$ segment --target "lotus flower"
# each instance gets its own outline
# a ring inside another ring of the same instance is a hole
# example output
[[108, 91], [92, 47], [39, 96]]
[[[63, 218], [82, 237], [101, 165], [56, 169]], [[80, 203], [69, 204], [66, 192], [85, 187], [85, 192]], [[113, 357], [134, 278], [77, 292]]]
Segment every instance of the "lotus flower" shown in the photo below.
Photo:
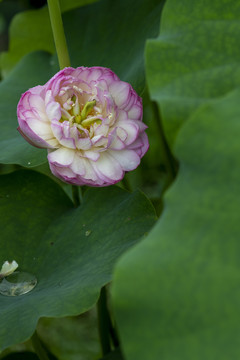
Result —
[[139, 164], [142, 157], [148, 149], [148, 139], [145, 131], [147, 127], [142, 121], [142, 104], [141, 99], [129, 84], [120, 80], [110, 69], [99, 67], [79, 67], [75, 69], [69, 67], [60, 71], [43, 86], [37, 86], [30, 89], [22, 95], [18, 105], [17, 111], [19, 126], [18, 130], [27, 141], [37, 147], [48, 149], [48, 159], [51, 171], [55, 176], [68, 183], [78, 185], [101, 186], [111, 185], [120, 181], [126, 172], [135, 169]]

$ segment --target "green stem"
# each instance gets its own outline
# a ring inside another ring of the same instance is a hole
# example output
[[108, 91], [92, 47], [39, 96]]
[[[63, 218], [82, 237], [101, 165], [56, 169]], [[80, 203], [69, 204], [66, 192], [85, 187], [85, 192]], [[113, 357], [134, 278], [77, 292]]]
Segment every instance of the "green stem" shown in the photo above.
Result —
[[58, 0], [48, 0], [48, 5], [51, 24], [54, 40], [58, 58], [59, 64], [60, 69], [71, 66], [70, 65], [70, 60], [67, 45], [64, 31], [59, 2]]
[[130, 192], [132, 192], [132, 189], [129, 181], [126, 176], [126, 174], [122, 180], [122, 184], [125, 189], [126, 190]]
[[33, 334], [31, 339], [33, 347], [36, 353], [40, 360], [49, 360], [49, 358], [45, 349], [43, 346], [41, 341], [38, 336], [36, 330], [34, 334]]
[[97, 304], [98, 318], [98, 324], [100, 341], [101, 345], [102, 353], [103, 356], [107, 354], [111, 351], [111, 346], [109, 333], [110, 325], [110, 320], [108, 311], [107, 306], [107, 296], [106, 289], [104, 286], [101, 290], [100, 297]]
[[72, 186], [72, 195], [75, 208], [76, 207], [77, 207], [82, 203], [82, 199], [81, 188], [77, 186], [73, 185]]

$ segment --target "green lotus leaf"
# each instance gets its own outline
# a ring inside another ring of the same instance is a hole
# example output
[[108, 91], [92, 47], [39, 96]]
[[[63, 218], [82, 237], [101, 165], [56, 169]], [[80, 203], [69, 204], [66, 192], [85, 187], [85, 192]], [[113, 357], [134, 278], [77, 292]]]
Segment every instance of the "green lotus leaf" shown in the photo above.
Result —
[[238, 45], [240, 34], [240, 11], [238, 1], [229, 0], [226, 8], [216, 0], [210, 2], [193, 0], [189, 1], [167, 0], [162, 15], [159, 38], [147, 41], [146, 54], [146, 72], [151, 98], [156, 101], [161, 109], [165, 131], [170, 144], [174, 144], [178, 131], [194, 110], [206, 102], [213, 101], [238, 87], [240, 83], [240, 49]]
[[19, 265], [18, 271], [34, 275], [37, 279], [37, 285], [30, 292], [19, 296], [5, 296], [0, 294], [0, 316], [1, 320], [0, 335], [0, 350], [17, 343], [24, 341], [31, 336], [40, 317], [61, 317], [80, 314], [91, 308], [97, 301], [101, 287], [111, 280], [113, 267], [118, 257], [147, 233], [157, 218], [151, 204], [143, 194], [139, 192], [129, 193], [117, 187], [99, 188], [91, 188], [85, 193], [82, 205], [75, 209], [72, 203], [60, 186], [44, 175], [28, 170], [22, 170], [8, 175], [1, 175], [0, 180], [1, 241], [0, 246], [0, 264], [7, 260], [15, 260]]
[[225, 98], [203, 107], [183, 126], [178, 135], [175, 151], [180, 161], [180, 169], [177, 180], [165, 196], [165, 209], [162, 216], [147, 238], [121, 258], [116, 268], [113, 284], [113, 297], [117, 321], [124, 352], [127, 360], [161, 359], [166, 360], [238, 359], [240, 355], [239, 336], [240, 267], [238, 256], [240, 249], [239, 241], [240, 233], [239, 221], [240, 201], [240, 154], [240, 109], [239, 105], [240, 89]]

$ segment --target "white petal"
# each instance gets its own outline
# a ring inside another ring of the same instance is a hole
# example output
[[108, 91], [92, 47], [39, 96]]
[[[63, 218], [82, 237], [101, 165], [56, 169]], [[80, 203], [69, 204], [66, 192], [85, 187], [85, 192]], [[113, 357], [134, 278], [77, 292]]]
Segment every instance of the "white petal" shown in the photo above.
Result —
[[100, 155], [97, 151], [86, 150], [85, 152], [84, 150], [84, 156], [89, 159], [93, 161], [97, 161], [99, 159]]
[[107, 136], [109, 130], [109, 126], [103, 123], [103, 124], [98, 125], [94, 131], [94, 132], [95, 137], [96, 135], [100, 135]]
[[115, 160], [120, 164], [124, 171], [130, 171], [136, 168], [140, 163], [140, 159], [139, 157], [134, 150], [125, 150], [127, 149], [119, 151], [109, 150], [108, 151]]
[[87, 138], [78, 138], [76, 142], [76, 145], [78, 149], [83, 150], [87, 150], [91, 148], [92, 144], [91, 140], [88, 136]]
[[60, 167], [53, 165], [53, 167], [55, 167], [56, 172], [56, 176], [61, 177], [63, 181], [67, 181], [69, 180], [65, 178], [69, 178], [73, 179], [76, 178], [76, 174], [68, 167]]
[[63, 136], [63, 124], [58, 121], [52, 121], [51, 124], [51, 128], [54, 135], [58, 140], [61, 140]]
[[76, 154], [74, 158], [74, 160], [71, 166], [71, 168], [76, 174], [81, 176], [83, 179], [95, 181], [97, 180], [97, 176], [91, 164], [91, 161], [82, 157], [77, 154]]
[[115, 150], [120, 150], [124, 148], [125, 146], [124, 142], [117, 136], [117, 128], [116, 128], [109, 134], [108, 139], [108, 147]]
[[49, 119], [52, 120], [54, 119], [59, 120], [61, 119], [61, 108], [60, 104], [54, 101], [50, 101], [46, 106], [46, 113]]
[[54, 99], [52, 95], [52, 91], [51, 90], [47, 90], [45, 96], [45, 107], [50, 101], [54, 101]]
[[108, 139], [106, 137], [99, 135], [98, 136], [94, 136], [92, 139], [92, 141], [93, 145], [97, 147], [102, 146], [106, 147], [108, 142]]
[[67, 148], [73, 149], [77, 149], [76, 148], [75, 142], [73, 138], [65, 138], [63, 137], [60, 141], [59, 139], [59, 143], [63, 146]]
[[53, 138], [53, 135], [50, 123], [43, 122], [35, 118], [32, 119], [27, 119], [27, 123], [28, 125], [35, 134], [44, 139], [44, 140]]
[[42, 112], [45, 112], [45, 105], [44, 101], [41, 96], [37, 95], [30, 95], [29, 100], [30, 108], [36, 108], [38, 110]]
[[119, 122], [117, 123], [117, 127], [121, 128], [123, 130], [127, 133], [127, 139], [124, 141], [125, 145], [129, 145], [135, 141], [138, 136], [139, 132], [139, 128], [137, 124], [134, 123], [134, 121], [128, 120], [129, 121], [125, 121]]
[[85, 169], [86, 173], [85, 171], [84, 179], [95, 181], [98, 179], [97, 176], [97, 175], [93, 168], [91, 164], [91, 161], [87, 160], [89, 159], [84, 159]]
[[120, 139], [120, 140], [124, 142], [127, 138], [128, 135], [126, 130], [123, 129], [119, 127], [116, 127], [116, 131], [117, 135]]
[[71, 165], [71, 168], [73, 172], [77, 174], [77, 175], [84, 176], [86, 172], [84, 158], [80, 157], [76, 152], [75, 154], [74, 159]]
[[51, 139], [49, 139], [47, 140], [48, 144], [55, 148], [58, 147], [59, 147], [59, 141], [57, 139], [53, 138]]
[[115, 137], [113, 141], [112, 140], [110, 147], [108, 147], [114, 150], [121, 150], [125, 148], [125, 146], [124, 142], [119, 139], [119, 137]]
[[74, 158], [75, 152], [74, 150], [63, 147], [51, 152], [49, 152], [48, 157], [49, 162], [53, 163], [60, 166], [69, 166], [72, 162]]
[[93, 163], [93, 166], [100, 176], [102, 175], [107, 178], [113, 181], [111, 182], [114, 183], [121, 180], [124, 174], [124, 173], [121, 166], [120, 166], [119, 162], [115, 161], [116, 160], [107, 153], [109, 152], [103, 152], [97, 162]]

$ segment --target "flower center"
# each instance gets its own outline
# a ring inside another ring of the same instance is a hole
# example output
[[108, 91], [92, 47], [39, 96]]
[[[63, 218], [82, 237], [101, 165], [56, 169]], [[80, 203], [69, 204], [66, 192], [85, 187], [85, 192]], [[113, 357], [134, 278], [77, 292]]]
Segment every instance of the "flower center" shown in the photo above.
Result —
[[96, 114], [96, 109], [94, 109], [96, 105], [96, 100], [88, 101], [81, 107], [79, 103], [78, 97], [74, 95], [66, 101], [63, 105], [62, 110], [62, 116], [60, 120], [60, 122], [68, 121], [72, 124], [80, 125], [82, 127], [86, 128], [90, 126], [94, 123], [97, 122], [97, 123], [101, 123], [101, 119], [98, 118]]

